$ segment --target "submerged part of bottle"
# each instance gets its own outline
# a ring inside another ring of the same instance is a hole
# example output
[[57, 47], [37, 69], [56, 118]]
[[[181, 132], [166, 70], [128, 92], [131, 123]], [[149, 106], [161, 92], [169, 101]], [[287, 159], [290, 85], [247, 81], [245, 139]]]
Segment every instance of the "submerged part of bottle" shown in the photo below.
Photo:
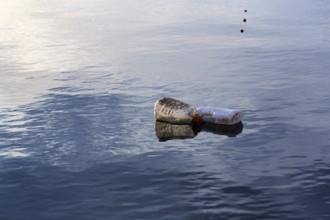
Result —
[[165, 141], [175, 139], [181, 139], [192, 138], [196, 136], [198, 132], [193, 129], [192, 125], [184, 124], [172, 124], [167, 122], [157, 121], [156, 119], [155, 124], [155, 128], [157, 138], [158, 136], [159, 141]]
[[199, 123], [201, 122], [201, 118], [198, 114], [195, 108], [194, 108], [189, 104], [183, 102], [172, 98], [164, 98], [157, 101], [154, 106], [154, 115], [156, 120], [161, 121], [177, 124], [190, 124]]
[[235, 137], [243, 131], [243, 124], [241, 121], [233, 125], [229, 125], [217, 124], [210, 122], [205, 122], [202, 127], [202, 131], [209, 132], [220, 135], [225, 135], [229, 137]]
[[176, 139], [183, 139], [192, 138], [196, 137], [199, 132], [210, 132], [219, 135], [224, 135], [230, 137], [235, 137], [242, 132], [243, 128], [242, 121], [234, 125], [223, 125], [207, 122], [204, 123], [200, 126], [194, 127], [193, 125], [183, 124], [172, 124], [172, 123], [157, 121], [156, 119], [155, 124], [155, 129], [157, 138], [161, 141], [166, 141]]
[[201, 107], [197, 108], [198, 115], [199, 114], [202, 118], [203, 122], [209, 122], [222, 125], [233, 125], [238, 123], [241, 122], [241, 121], [243, 117], [243, 113], [240, 111], [235, 109], [217, 108], [205, 106], [206, 107]]

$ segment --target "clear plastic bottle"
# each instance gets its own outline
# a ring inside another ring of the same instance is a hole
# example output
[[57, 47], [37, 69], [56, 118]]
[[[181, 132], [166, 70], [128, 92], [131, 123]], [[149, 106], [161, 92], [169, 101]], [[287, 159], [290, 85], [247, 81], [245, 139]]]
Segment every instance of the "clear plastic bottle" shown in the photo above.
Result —
[[194, 126], [200, 126], [204, 122], [208, 122], [223, 125], [233, 125], [242, 121], [243, 115], [241, 111], [234, 109], [221, 108], [217, 108], [206, 106], [197, 108], [197, 109], [186, 103], [172, 98], [164, 98], [159, 100], [155, 103], [154, 110], [154, 115], [156, 120], [161, 121], [177, 124], [191, 124]]
[[239, 123], [243, 119], [243, 115], [242, 111], [234, 109], [220, 108], [206, 106], [202, 107], [198, 107], [197, 110], [198, 114], [201, 116], [203, 121], [205, 122], [209, 122], [222, 125], [233, 125]]

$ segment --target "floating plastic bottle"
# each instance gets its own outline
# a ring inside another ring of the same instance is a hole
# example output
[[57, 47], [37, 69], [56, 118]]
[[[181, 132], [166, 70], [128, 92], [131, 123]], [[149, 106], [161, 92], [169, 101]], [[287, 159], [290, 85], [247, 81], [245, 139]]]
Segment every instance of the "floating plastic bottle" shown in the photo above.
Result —
[[191, 124], [194, 126], [202, 124], [204, 122], [208, 122], [223, 125], [233, 125], [242, 121], [243, 115], [241, 111], [234, 109], [218, 108], [210, 107], [206, 106], [197, 108], [197, 109], [186, 103], [172, 98], [164, 98], [159, 100], [155, 103], [154, 110], [154, 115], [156, 120], [166, 122], [177, 124]]

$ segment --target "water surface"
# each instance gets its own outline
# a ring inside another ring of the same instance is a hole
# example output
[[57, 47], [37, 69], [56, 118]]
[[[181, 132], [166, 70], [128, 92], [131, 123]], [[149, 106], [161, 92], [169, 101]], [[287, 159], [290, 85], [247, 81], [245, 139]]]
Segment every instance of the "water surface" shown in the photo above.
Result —
[[[330, 142], [329, 111], [330, 105], [329, 74], [330, 43], [329, 39], [330, 5], [327, 0], [311, 1], [307, 0], [277, 1], [157, 1], [103, 1], [24, 1], [15, 0], [1, 3], [0, 32], [0, 219], [221, 219], [329, 219]], [[198, 106], [206, 105], [242, 109], [245, 114], [242, 132], [232, 136], [205, 130], [193, 138], [159, 141], [156, 135], [152, 104], [161, 97], [173, 97]]]

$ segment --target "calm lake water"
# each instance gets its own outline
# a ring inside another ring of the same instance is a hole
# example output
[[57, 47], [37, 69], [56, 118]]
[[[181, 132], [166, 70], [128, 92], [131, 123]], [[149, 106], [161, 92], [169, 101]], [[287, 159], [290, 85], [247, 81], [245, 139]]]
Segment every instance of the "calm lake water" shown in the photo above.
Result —
[[[272, 1], [256, 0], [188, 1], [78, 0], [64, 1], [30, 0], [26, 1], [15, 0], [0, 2], [0, 219], [22, 219], [26, 220], [47, 219], [109, 219], [113, 220], [158, 219], [330, 219], [330, 74], [330, 2], [326, 0], [284, 0]], [[229, 135], [220, 131], [205, 129], [193, 138], [160, 141], [156, 136], [153, 109], [155, 101], [164, 97], [173, 97], [189, 103], [196, 107], [205, 105], [241, 109], [245, 114], [241, 131], [236, 135]]]

